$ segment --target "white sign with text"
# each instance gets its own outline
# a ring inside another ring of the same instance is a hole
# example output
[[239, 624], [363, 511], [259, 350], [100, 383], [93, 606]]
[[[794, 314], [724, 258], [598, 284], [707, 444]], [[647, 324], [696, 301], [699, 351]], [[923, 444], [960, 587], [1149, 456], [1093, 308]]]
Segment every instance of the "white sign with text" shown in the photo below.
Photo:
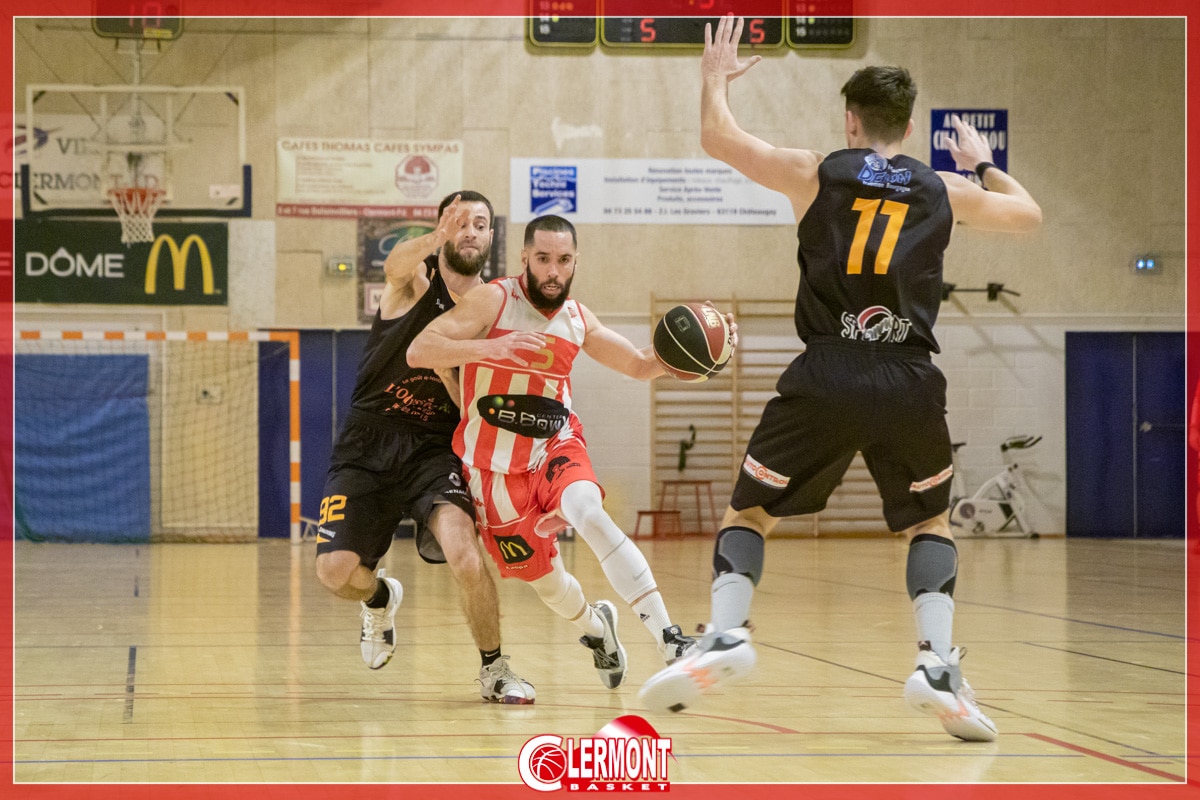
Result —
[[758, 185], [728, 166], [713, 159], [608, 159], [514, 158], [510, 160], [510, 220], [524, 223], [542, 214], [557, 214], [577, 223], [792, 225], [797, 224], [787, 197]]
[[462, 187], [462, 143], [458, 141], [407, 141], [360, 139], [282, 138], [277, 141], [277, 216], [356, 217], [364, 216], [397, 217], [414, 216], [414, 209], [436, 208], [445, 195]]

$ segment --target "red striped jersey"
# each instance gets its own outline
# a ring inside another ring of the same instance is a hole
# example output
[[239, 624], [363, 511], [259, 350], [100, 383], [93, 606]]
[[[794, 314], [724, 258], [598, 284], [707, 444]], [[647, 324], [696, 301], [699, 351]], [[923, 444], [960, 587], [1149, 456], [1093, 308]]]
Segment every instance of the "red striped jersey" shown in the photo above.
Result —
[[478, 469], [507, 474], [533, 471], [541, 464], [551, 437], [572, 437], [570, 371], [587, 333], [581, 305], [570, 298], [549, 318], [531, 304], [518, 275], [492, 281], [505, 290], [504, 303], [486, 338], [498, 338], [515, 331], [534, 331], [547, 335], [546, 347], [529, 356], [531, 366], [523, 367], [511, 360], [473, 362], [461, 367], [462, 419], [453, 437], [454, 450], [466, 464]]

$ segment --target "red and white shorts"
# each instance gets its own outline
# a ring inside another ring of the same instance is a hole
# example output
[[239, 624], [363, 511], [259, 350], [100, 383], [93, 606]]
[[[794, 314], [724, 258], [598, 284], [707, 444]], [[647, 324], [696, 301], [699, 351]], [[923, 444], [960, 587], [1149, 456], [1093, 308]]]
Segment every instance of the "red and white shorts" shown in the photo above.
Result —
[[548, 574], [552, 570], [551, 559], [557, 554], [556, 533], [568, 525], [557, 513], [563, 491], [575, 481], [590, 481], [598, 485], [583, 439], [575, 435], [564, 439], [556, 438], [548, 447], [547, 456], [537, 471], [512, 474], [497, 473], [465, 466], [482, 540], [497, 566], [501, 576], [533, 581]]

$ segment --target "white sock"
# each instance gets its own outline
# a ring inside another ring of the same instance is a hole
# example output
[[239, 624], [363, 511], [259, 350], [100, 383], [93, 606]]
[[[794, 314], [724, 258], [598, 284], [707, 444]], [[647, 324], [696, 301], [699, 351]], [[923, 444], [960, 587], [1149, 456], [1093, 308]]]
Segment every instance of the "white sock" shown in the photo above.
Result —
[[924, 592], [912, 600], [916, 623], [918, 641], [928, 641], [932, 649], [944, 660], [948, 658], [951, 648], [954, 610], [955, 606], [952, 597], [945, 593], [933, 592]]
[[655, 638], [658, 644], [663, 644], [662, 635], [663, 630], [672, 625], [660, 593], [656, 590], [631, 605], [632, 610], [637, 614], [640, 620]]
[[589, 604], [586, 608], [585, 613], [579, 618], [572, 622], [582, 633], [594, 638], [598, 638], [604, 636], [604, 627], [602, 619], [593, 607]]
[[749, 617], [751, 604], [755, 586], [748, 576], [735, 573], [723, 573], [713, 580], [711, 592], [712, 625], [715, 630], [722, 631], [744, 626]]

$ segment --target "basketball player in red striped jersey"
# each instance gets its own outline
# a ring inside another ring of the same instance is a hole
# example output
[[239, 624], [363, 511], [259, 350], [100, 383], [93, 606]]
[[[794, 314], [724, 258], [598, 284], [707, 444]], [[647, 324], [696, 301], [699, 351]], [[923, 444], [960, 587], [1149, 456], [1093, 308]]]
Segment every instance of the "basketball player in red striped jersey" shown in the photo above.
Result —
[[483, 540], [501, 575], [527, 581], [547, 606], [581, 630], [581, 642], [591, 650], [603, 684], [615, 690], [625, 678], [626, 653], [617, 636], [617, 609], [606, 599], [589, 605], [576, 578], [566, 570], [556, 545], [556, 534], [568, 525], [576, 530], [597, 556], [609, 582], [652, 634], [666, 663], [671, 664], [695, 643], [672, 622], [645, 557], [602, 507], [602, 491], [590, 461], [579, 417], [572, 411], [571, 368], [581, 350], [605, 366], [636, 379], [649, 380], [665, 373], [650, 347], [638, 349], [626, 338], [604, 326], [592, 311], [569, 296], [577, 261], [577, 237], [572, 223], [561, 217], [549, 215], [536, 218], [526, 227], [522, 257], [524, 274], [499, 279], [468, 293], [457, 306], [426, 327], [408, 349], [409, 364], [436, 370], [460, 366], [462, 420], [454, 434], [454, 446], [467, 472]]

